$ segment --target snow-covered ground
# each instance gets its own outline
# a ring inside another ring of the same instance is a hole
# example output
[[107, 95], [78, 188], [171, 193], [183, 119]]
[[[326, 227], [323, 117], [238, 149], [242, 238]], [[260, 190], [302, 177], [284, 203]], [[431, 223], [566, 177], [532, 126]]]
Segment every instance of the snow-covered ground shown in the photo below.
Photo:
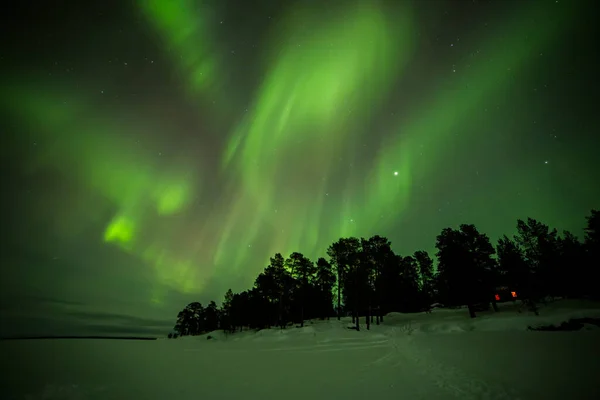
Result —
[[228, 399], [432, 399], [600, 399], [600, 330], [591, 327], [575, 332], [535, 332], [526, 330], [529, 325], [557, 324], [574, 317], [600, 317], [600, 304], [566, 300], [552, 303], [540, 310], [540, 316], [517, 313], [513, 304], [502, 304], [500, 313], [483, 313], [475, 319], [469, 319], [466, 310], [435, 310], [430, 314], [389, 314], [382, 325], [358, 332], [347, 329], [350, 319], [307, 322], [307, 327], [243, 332], [225, 337], [222, 332], [210, 333], [216, 340], [206, 340], [206, 335], [172, 340], [144, 341], [94, 340], [36, 340], [0, 342], [1, 385], [0, 399], [141, 399], [147, 400]]

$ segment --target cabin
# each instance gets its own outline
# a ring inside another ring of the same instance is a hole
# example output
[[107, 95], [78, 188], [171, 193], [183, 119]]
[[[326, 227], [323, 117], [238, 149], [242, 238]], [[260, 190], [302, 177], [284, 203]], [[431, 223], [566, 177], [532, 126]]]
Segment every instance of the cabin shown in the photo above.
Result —
[[495, 293], [495, 298], [496, 302], [500, 302], [515, 301], [519, 298], [516, 291], [508, 286], [501, 286], [496, 288]]

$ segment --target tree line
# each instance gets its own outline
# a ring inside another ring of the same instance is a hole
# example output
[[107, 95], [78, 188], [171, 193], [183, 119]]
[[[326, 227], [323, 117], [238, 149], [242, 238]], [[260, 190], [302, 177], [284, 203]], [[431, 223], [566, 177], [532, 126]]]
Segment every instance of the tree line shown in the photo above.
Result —
[[252, 288], [235, 294], [229, 288], [220, 309], [213, 300], [204, 308], [200, 302], [189, 303], [178, 315], [172, 336], [195, 335], [219, 329], [231, 333], [245, 329], [284, 328], [296, 322], [301, 328], [308, 319], [351, 316], [355, 329], [360, 330], [362, 317], [366, 327], [384, 322], [384, 315], [392, 311], [408, 313], [429, 310], [434, 302], [450, 307], [467, 306], [471, 317], [475, 317], [480, 305], [496, 309], [497, 287], [508, 287], [537, 315], [537, 303], [548, 296], [598, 298], [598, 288], [594, 278], [600, 262], [600, 212], [593, 209], [587, 218], [583, 242], [567, 230], [561, 233], [534, 219], [517, 220], [517, 233], [512, 237], [504, 235], [493, 246], [488, 236], [471, 224], [463, 224], [456, 228], [444, 228], [436, 239], [437, 269], [427, 251], [418, 251], [411, 255], [403, 256], [393, 252], [389, 239], [377, 235], [370, 238], [341, 238], [327, 247], [326, 256], [314, 262], [297, 251], [285, 258], [280, 252], [270, 258], [270, 263], [256, 278]]

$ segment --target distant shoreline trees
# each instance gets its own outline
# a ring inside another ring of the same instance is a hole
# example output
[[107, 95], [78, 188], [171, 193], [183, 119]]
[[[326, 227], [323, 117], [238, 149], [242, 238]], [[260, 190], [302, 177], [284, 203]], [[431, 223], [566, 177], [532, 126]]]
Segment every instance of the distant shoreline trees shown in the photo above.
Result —
[[229, 288], [220, 309], [213, 300], [205, 307], [199, 302], [190, 303], [178, 314], [173, 333], [169, 337], [195, 335], [220, 329], [228, 333], [250, 329], [277, 327], [283, 329], [293, 324], [303, 327], [305, 320], [347, 316], [351, 316], [354, 329], [361, 330], [360, 318], [364, 318], [366, 328], [383, 322], [384, 315], [392, 311], [409, 313], [428, 310], [433, 302], [451, 306], [467, 306], [471, 317], [475, 317], [482, 304], [496, 308], [495, 289], [502, 285], [510, 287], [529, 308], [537, 314], [536, 304], [547, 296], [586, 297], [599, 298], [599, 291], [594, 279], [600, 260], [600, 212], [593, 209], [587, 219], [583, 243], [567, 230], [561, 234], [535, 219], [517, 220], [517, 234], [511, 238], [504, 234], [493, 247], [487, 235], [480, 233], [474, 225], [462, 224], [457, 229], [445, 228], [436, 238], [437, 272], [433, 267], [433, 261], [426, 251], [418, 251], [408, 257], [395, 254], [388, 239], [377, 235], [370, 238], [341, 238], [326, 249], [328, 259], [320, 258], [315, 263], [297, 251], [285, 258], [280, 252], [271, 257], [269, 265], [257, 277], [252, 288], [237, 294]]

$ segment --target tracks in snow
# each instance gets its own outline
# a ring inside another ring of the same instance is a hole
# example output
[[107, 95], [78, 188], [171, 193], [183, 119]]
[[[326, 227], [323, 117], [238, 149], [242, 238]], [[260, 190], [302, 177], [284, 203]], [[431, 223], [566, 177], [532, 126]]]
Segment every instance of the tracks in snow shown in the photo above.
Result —
[[420, 348], [412, 336], [404, 334], [396, 328], [390, 329], [389, 352], [363, 366], [364, 369], [371, 368], [396, 368], [404, 363], [408, 364], [410, 369], [421, 375], [429, 381], [433, 381], [436, 386], [455, 397], [463, 399], [498, 400], [522, 400], [521, 396], [504, 385], [492, 383], [467, 374], [457, 366], [443, 364], [435, 360], [434, 356], [430, 350]]
[[[313, 339], [298, 337], [299, 343], [292, 340], [286, 344], [263, 341], [245, 344], [250, 346], [229, 348], [223, 347], [219, 351], [243, 353], [266, 353], [309, 354], [346, 353], [363, 352], [365, 361], [358, 368], [357, 375], [365, 377], [383, 375], [390, 386], [401, 387], [411, 383], [416, 386], [420, 384], [430, 388], [432, 384], [449, 397], [461, 398], [463, 400], [522, 400], [524, 398], [507, 386], [465, 373], [458, 365], [450, 365], [437, 361], [434, 353], [418, 344], [409, 327], [391, 327], [385, 334], [348, 332], [344, 337], [329, 338], [318, 341], [318, 335]], [[465, 348], [464, 351], [477, 351], [477, 349]], [[419, 382], [409, 382], [414, 378]], [[194, 351], [197, 349], [188, 349], [185, 351]], [[357, 355], [361, 360], [363, 355]]]

